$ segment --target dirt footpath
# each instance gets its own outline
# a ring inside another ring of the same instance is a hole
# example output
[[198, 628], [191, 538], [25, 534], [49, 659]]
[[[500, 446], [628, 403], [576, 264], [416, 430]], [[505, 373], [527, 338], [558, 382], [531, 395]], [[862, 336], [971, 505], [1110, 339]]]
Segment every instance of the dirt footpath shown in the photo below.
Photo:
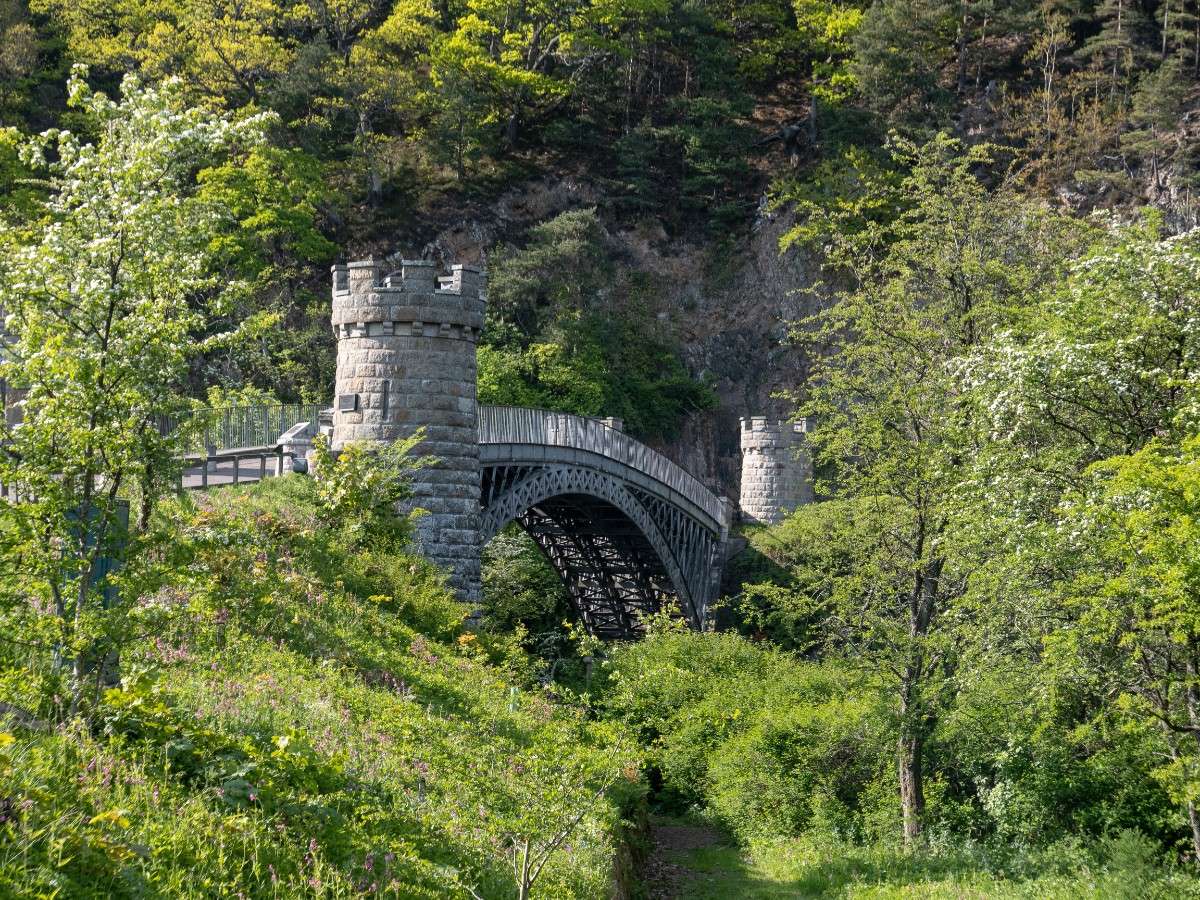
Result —
[[652, 849], [642, 869], [642, 882], [645, 888], [647, 900], [675, 900], [686, 882], [698, 874], [686, 866], [673, 861], [675, 854], [724, 844], [727, 840], [717, 831], [709, 827], [672, 824], [651, 825]]

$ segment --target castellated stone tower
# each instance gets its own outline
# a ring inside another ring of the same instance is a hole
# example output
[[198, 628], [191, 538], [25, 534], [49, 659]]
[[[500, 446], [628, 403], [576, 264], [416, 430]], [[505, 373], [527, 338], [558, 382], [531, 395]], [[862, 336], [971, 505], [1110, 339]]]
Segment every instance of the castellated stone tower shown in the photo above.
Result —
[[436, 458], [437, 464], [415, 472], [411, 505], [429, 511], [417, 520], [416, 537], [421, 553], [451, 573], [451, 584], [464, 602], [478, 603], [480, 588], [479, 507], [481, 482], [476, 401], [476, 344], [484, 321], [484, 281], [478, 269], [452, 265], [449, 277], [438, 277], [432, 261], [402, 261], [400, 270], [386, 275], [383, 262], [368, 260], [333, 267], [332, 325], [338, 342], [332, 444], [335, 451], [349, 441], [368, 440], [387, 442], [408, 437], [423, 425], [426, 438], [416, 452]]
[[805, 445], [806, 424], [769, 419], [765, 417], [741, 418], [741, 442], [742, 458], [740, 506], [743, 517], [749, 521], [775, 525], [797, 506], [813, 502], [811, 457]]

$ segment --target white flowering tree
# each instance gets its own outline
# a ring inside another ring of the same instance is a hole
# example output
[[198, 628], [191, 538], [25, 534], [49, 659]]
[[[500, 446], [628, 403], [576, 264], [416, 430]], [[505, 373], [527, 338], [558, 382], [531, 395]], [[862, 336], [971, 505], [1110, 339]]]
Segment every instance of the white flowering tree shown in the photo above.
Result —
[[0, 305], [5, 315], [5, 345], [0, 377], [24, 395], [2, 433], [0, 480], [21, 499], [4, 505], [4, 552], [8, 567], [0, 630], [53, 659], [51, 676], [68, 678], [71, 713], [78, 711], [89, 685], [99, 683], [100, 661], [113, 652], [115, 608], [106, 610], [104, 567], [127, 542], [127, 503], [133, 499], [143, 526], [155, 500], [171, 484], [182, 434], [161, 424], [187, 406], [181, 391], [191, 355], [203, 349], [192, 339], [207, 304], [218, 303], [229, 286], [214, 283], [209, 244], [232, 223], [228, 212], [198, 197], [193, 188], [200, 169], [264, 141], [265, 117], [236, 120], [186, 106], [176, 82], [146, 88], [131, 76], [124, 81], [120, 101], [89, 90], [79, 70], [69, 80], [69, 99], [93, 139], [55, 129], [21, 143], [23, 162], [46, 175], [45, 192], [32, 221], [0, 226]]
[[1118, 230], [1072, 267], [1067, 279], [1028, 316], [970, 359], [962, 369], [967, 387], [977, 399], [985, 432], [973, 465], [982, 539], [1003, 550], [993, 557], [998, 598], [993, 615], [1029, 632], [1046, 684], [1087, 686], [1106, 702], [1092, 716], [1117, 715], [1123, 726], [1143, 735], [1163, 762], [1153, 773], [1184, 812], [1196, 859], [1200, 859], [1200, 534], [1200, 288], [1200, 231], [1167, 238], [1152, 217], [1140, 226]]

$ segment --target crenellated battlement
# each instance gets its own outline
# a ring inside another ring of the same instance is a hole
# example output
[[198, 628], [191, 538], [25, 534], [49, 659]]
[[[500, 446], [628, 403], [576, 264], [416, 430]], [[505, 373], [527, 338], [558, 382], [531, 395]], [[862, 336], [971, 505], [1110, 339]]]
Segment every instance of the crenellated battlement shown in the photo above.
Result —
[[366, 260], [332, 267], [332, 323], [337, 337], [409, 335], [477, 341], [484, 320], [485, 298], [485, 280], [481, 271], [471, 266], [453, 265], [448, 276], [438, 276], [434, 263], [421, 260], [402, 260], [400, 270], [388, 272], [382, 261]]
[[806, 419], [794, 422], [761, 416], [741, 418], [740, 443], [743, 454], [740, 505], [744, 517], [752, 521], [773, 524], [779, 521], [791, 510], [813, 500], [811, 459], [807, 444], [810, 422]]
[[803, 419], [795, 422], [773, 419], [763, 416], [755, 416], [741, 419], [741, 449], [745, 452], [755, 452], [767, 450], [795, 448], [804, 443], [808, 429], [808, 421]]
[[481, 270], [472, 266], [457, 264], [450, 266], [448, 275], [438, 275], [435, 263], [425, 260], [401, 260], [399, 269], [388, 272], [388, 265], [374, 258], [332, 266], [332, 292], [335, 303], [344, 299], [346, 294], [394, 293], [451, 295], [473, 300], [483, 300], [485, 280]]

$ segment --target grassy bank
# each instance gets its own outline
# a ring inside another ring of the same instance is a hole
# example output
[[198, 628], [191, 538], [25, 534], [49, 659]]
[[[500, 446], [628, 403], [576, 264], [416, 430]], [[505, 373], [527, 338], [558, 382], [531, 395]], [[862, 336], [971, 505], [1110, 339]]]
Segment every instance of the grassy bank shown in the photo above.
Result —
[[165, 582], [140, 600], [127, 625], [140, 635], [121, 657], [122, 684], [105, 692], [89, 722], [63, 724], [48, 660], [5, 647], [0, 700], [23, 712], [0, 721], [0, 896], [343, 897], [513, 897], [513, 861], [527, 844], [534, 859], [583, 813], [537, 877], [535, 897], [597, 897], [607, 893], [621, 793], [638, 790], [611, 736], [530, 689], [528, 659], [514, 646], [463, 632], [463, 610], [418, 559], [351, 545], [322, 514], [308, 480], [297, 477], [185, 499], [167, 510], [159, 523]]
[[[1018, 898], [1060, 900], [1200, 897], [1200, 884], [1190, 873], [1165, 869], [1153, 843], [1135, 833], [1125, 833], [1088, 847], [1070, 842], [1032, 854], [1004, 848], [922, 852], [914, 854], [844, 843], [813, 836], [756, 845], [748, 851], [725, 839], [695, 841], [699, 846], [662, 852], [662, 862], [673, 874], [673, 883], [664, 891], [683, 900], [722, 900], [735, 897], [745, 900], [782, 900], [786, 898], [846, 898], [880, 900], [902, 898], [1014, 900]], [[663, 819], [659, 828], [688, 829], [696, 826]]]

